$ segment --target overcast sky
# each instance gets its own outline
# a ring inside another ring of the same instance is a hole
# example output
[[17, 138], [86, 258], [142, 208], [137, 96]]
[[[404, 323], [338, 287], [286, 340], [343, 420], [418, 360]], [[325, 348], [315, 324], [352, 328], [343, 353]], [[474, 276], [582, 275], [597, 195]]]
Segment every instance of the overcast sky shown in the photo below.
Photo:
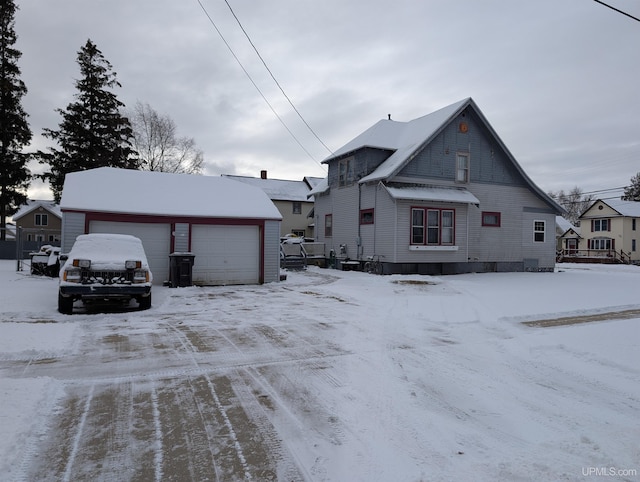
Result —
[[[577, 186], [588, 192], [625, 186], [640, 169], [640, 23], [591, 0], [538, 0], [530, 2], [507, 0], [384, 0], [298, 0], [246, 1], [228, 0], [242, 26], [288, 97], [321, 141], [334, 151], [388, 114], [396, 121], [408, 121], [471, 96], [528, 175], [545, 191], [568, 190]], [[34, 136], [32, 149], [44, 149], [53, 144], [42, 136], [43, 127], [57, 129], [61, 119], [56, 110], [72, 103], [79, 72], [77, 51], [91, 38], [112, 66], [122, 86], [115, 94], [130, 108], [139, 100], [175, 120], [180, 135], [193, 138], [204, 153], [207, 175], [230, 174], [257, 176], [265, 168], [271, 178], [301, 179], [305, 176], [326, 176], [321, 161], [330, 154], [300, 119], [262, 64], [224, 0], [17, 0], [16, 29], [22, 77], [29, 91], [23, 102]], [[640, 18], [640, 3], [636, 0], [609, 0], [612, 5]], [[222, 37], [295, 138], [283, 126], [234, 57]], [[52, 198], [48, 187], [34, 182], [30, 197]], [[38, 173], [44, 168], [36, 163], [31, 169]]]

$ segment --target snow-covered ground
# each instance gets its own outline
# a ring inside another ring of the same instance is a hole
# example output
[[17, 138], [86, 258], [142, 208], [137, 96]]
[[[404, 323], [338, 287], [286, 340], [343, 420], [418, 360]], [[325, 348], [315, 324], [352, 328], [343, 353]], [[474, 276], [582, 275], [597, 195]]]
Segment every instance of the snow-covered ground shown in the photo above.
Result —
[[[555, 273], [506, 273], [447, 276], [381, 276], [312, 268], [304, 272], [289, 272], [287, 281], [262, 286], [187, 288], [154, 287], [152, 309], [140, 312], [77, 313], [69, 317], [57, 313], [57, 281], [15, 271], [15, 262], [0, 260], [0, 480], [142, 480], [475, 481], [640, 480], [640, 313], [640, 267], [560, 264]], [[544, 328], [525, 325], [527, 321], [601, 314], [600, 321]]]

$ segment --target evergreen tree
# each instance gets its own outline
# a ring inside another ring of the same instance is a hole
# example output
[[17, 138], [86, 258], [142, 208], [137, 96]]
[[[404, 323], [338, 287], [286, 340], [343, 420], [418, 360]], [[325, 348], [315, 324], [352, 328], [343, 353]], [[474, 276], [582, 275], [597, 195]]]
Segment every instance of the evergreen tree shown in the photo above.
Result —
[[625, 187], [623, 196], [622, 197], [623, 200], [632, 201], [640, 201], [640, 173], [638, 173], [630, 179], [630, 186]]
[[88, 40], [78, 53], [77, 61], [80, 67], [81, 77], [75, 84], [77, 91], [74, 102], [70, 103], [65, 110], [57, 109], [63, 118], [58, 130], [44, 129], [44, 136], [57, 142], [59, 148], [51, 148], [49, 153], [39, 152], [40, 162], [49, 165], [50, 170], [41, 177], [49, 181], [55, 200], [59, 203], [66, 173], [104, 167], [137, 168], [138, 164], [132, 148], [132, 129], [128, 119], [119, 112], [124, 106], [110, 89], [121, 86], [111, 65], [92, 41]]
[[16, 212], [19, 206], [25, 203], [27, 198], [26, 193], [30, 180], [30, 174], [27, 164], [29, 160], [29, 155], [23, 152], [23, 148], [31, 142], [32, 135], [27, 119], [27, 115], [22, 108], [21, 99], [27, 92], [27, 88], [20, 78], [20, 71], [17, 62], [22, 53], [13, 47], [17, 39], [14, 28], [16, 7], [13, 0], [0, 0], [0, 7], [0, 240], [6, 239], [6, 217]]

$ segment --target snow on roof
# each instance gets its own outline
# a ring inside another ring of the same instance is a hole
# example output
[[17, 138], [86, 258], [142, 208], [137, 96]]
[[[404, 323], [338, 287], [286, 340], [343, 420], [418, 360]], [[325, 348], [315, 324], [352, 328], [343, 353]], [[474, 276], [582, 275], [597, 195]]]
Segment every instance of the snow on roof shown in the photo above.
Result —
[[324, 180], [326, 178], [318, 177], [304, 177], [304, 181], [309, 185], [310, 189], [314, 188]]
[[640, 217], [640, 202], [634, 201], [629, 201], [618, 199], [610, 199], [612, 200], [601, 201], [603, 202], [620, 213], [621, 215], [625, 216], [636, 217]]
[[12, 216], [12, 219], [18, 219], [24, 216], [37, 208], [41, 207], [58, 217], [61, 218], [62, 214], [61, 213], [60, 206], [56, 204], [53, 200], [27, 200], [26, 204], [20, 207], [18, 211]]
[[[398, 173], [406, 163], [410, 161], [415, 152], [435, 137], [447, 124], [467, 107], [471, 106], [507, 154], [515, 167], [534, 192], [559, 214], [566, 211], [536, 185], [528, 176], [517, 162], [486, 120], [474, 101], [469, 97], [424, 116], [408, 122], [398, 122], [390, 120], [382, 120], [345, 145], [322, 162], [327, 163], [332, 159], [366, 147], [370, 147], [392, 151], [391, 155], [372, 172], [357, 182], [362, 183], [388, 180]], [[320, 192], [319, 187], [311, 191], [315, 193]]]
[[273, 203], [261, 189], [220, 176], [206, 176], [132, 170], [105, 167], [72, 173], [66, 175], [60, 206], [62, 210], [74, 210], [172, 216], [281, 219], [281, 215]]
[[427, 201], [432, 201], [462, 203], [479, 205], [480, 201], [470, 192], [466, 189], [456, 188], [430, 187], [389, 187], [385, 185], [385, 188], [393, 198], [397, 199]]
[[295, 201], [310, 202], [307, 198], [309, 191], [308, 185], [303, 181], [272, 179], [266, 179], [247, 176], [223, 175], [224, 177], [250, 185], [257, 187], [263, 190], [271, 200], [288, 201]]
[[391, 120], [382, 120], [339, 149], [328, 158], [322, 162], [326, 163], [331, 159], [365, 147], [370, 147], [395, 151], [392, 155], [388, 158], [371, 174], [363, 178], [360, 182], [365, 182], [387, 178], [395, 172], [413, 152], [438, 131], [449, 119], [455, 115], [472, 100], [467, 98], [432, 113], [408, 122], [399, 122]]
[[556, 216], [556, 223], [560, 229], [564, 232], [565, 232], [569, 229], [574, 228], [574, 226], [567, 220], [561, 216]]
[[310, 197], [316, 194], [322, 193], [327, 191], [329, 188], [328, 182], [328, 178], [324, 178], [313, 188], [309, 191], [308, 196]]

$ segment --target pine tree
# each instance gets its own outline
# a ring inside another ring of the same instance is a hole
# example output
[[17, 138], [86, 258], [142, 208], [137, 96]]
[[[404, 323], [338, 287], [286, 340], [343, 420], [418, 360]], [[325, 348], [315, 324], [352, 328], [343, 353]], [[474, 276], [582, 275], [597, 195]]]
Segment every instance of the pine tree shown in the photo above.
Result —
[[75, 84], [77, 91], [74, 102], [70, 103], [65, 110], [57, 109], [63, 118], [58, 130], [44, 129], [44, 136], [57, 142], [59, 148], [49, 148], [49, 153], [39, 152], [40, 162], [49, 165], [50, 170], [43, 175], [44, 179], [49, 181], [55, 200], [59, 203], [66, 173], [104, 167], [138, 168], [132, 147], [132, 130], [128, 119], [119, 113], [124, 106], [110, 89], [121, 86], [111, 65], [92, 41], [88, 40], [78, 53], [77, 61], [80, 67], [81, 77]]
[[638, 173], [630, 179], [630, 186], [625, 187], [623, 196], [622, 197], [623, 200], [632, 201], [640, 201], [640, 173]]
[[24, 204], [27, 198], [26, 193], [31, 177], [27, 164], [29, 160], [29, 155], [23, 152], [23, 148], [30, 143], [32, 135], [27, 119], [27, 115], [22, 107], [21, 101], [23, 96], [28, 92], [24, 83], [20, 78], [20, 70], [17, 63], [22, 53], [13, 47], [17, 39], [14, 28], [16, 7], [13, 0], [1, 0], [0, 5], [0, 240], [6, 239], [6, 218], [17, 210], [20, 205]]

